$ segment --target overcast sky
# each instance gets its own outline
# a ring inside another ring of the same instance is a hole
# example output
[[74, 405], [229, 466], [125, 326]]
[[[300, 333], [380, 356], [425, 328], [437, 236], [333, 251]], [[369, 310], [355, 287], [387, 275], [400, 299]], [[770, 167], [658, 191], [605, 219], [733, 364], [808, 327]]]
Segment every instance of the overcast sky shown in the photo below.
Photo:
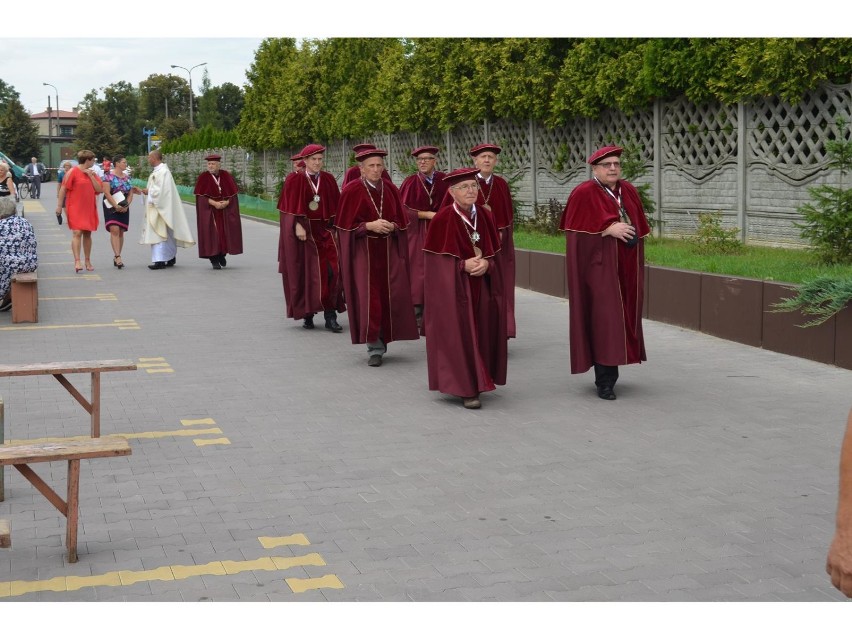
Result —
[[[69, 39], [61, 38], [39, 39], [4, 39], [0, 41], [0, 77], [18, 91], [25, 109], [33, 114], [46, 110], [48, 94], [55, 109], [57, 91], [60, 109], [69, 111], [80, 102], [86, 93], [122, 80], [136, 86], [152, 74], [175, 74], [188, 81], [186, 70], [169, 68], [172, 63], [189, 69], [206, 61], [206, 66], [192, 70], [193, 89], [197, 95], [204, 69], [208, 71], [213, 86], [228, 82], [242, 87], [246, 82], [245, 73], [252, 63], [261, 38], [195, 39]], [[44, 81], [56, 87], [43, 86]]]
[[[242, 87], [257, 48], [264, 37], [447, 36], [540, 36], [544, 37], [635, 36], [783, 36], [804, 35], [847, 36], [830, 31], [848, 30], [848, 21], [833, 19], [823, 12], [789, 12], [797, 15], [784, 17], [782, 8], [766, 12], [764, 3], [744, 3], [738, 0], [719, 0], [700, 7], [660, 1], [609, 0], [605, 3], [532, 0], [490, 0], [482, 5], [460, 4], [453, 0], [431, 0], [424, 5], [400, 2], [357, 3], [345, 0], [300, 3], [289, 0], [263, 9], [259, 3], [171, 0], [119, 5], [85, 2], [80, 10], [66, 1], [42, 0], [34, 4], [6, 5], [5, 16], [11, 18], [0, 40], [0, 77], [18, 91], [25, 109], [32, 113], [46, 110], [48, 94], [55, 109], [56, 90], [41, 83], [55, 84], [61, 109], [70, 110], [90, 91], [124, 80], [135, 86], [150, 75], [172, 73], [187, 78], [185, 70], [169, 68], [173, 64], [189, 68], [205, 61], [213, 86], [228, 82]], [[197, 95], [204, 66], [192, 71], [193, 87]], [[19, 19], [25, 14], [33, 20]]]

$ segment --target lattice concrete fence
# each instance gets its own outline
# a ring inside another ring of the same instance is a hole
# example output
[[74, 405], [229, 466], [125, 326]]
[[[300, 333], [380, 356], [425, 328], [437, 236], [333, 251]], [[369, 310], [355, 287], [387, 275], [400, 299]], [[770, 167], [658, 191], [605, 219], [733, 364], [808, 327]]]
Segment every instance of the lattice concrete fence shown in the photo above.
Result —
[[[438, 169], [446, 170], [472, 164], [467, 150], [485, 140], [502, 146], [498, 169], [511, 182], [521, 216], [529, 216], [537, 205], [544, 205], [553, 197], [563, 204], [574, 187], [591, 176], [584, 159], [596, 148], [607, 143], [628, 144], [638, 147], [646, 172], [637, 182], [650, 184], [656, 207], [656, 228], [665, 236], [692, 235], [700, 212], [721, 212], [725, 225], [739, 227], [743, 240], [749, 243], [800, 246], [804, 244], [794, 223], [801, 220], [796, 208], [809, 201], [808, 186], [839, 183], [839, 172], [830, 170], [824, 141], [839, 137], [838, 117], [852, 123], [852, 85], [825, 85], [793, 105], [772, 97], [734, 105], [713, 104], [695, 105], [683, 99], [655, 102], [649, 110], [629, 115], [614, 111], [595, 119], [578, 119], [558, 128], [546, 128], [534, 122], [485, 122], [481, 125], [460, 127], [447, 132], [376, 134], [366, 139], [326, 141], [325, 169], [341, 179], [352, 160], [351, 145], [366, 141], [388, 150], [387, 167], [397, 185], [415, 168], [408, 153], [417, 146], [429, 144], [441, 147]], [[248, 184], [252, 162], [260, 163], [265, 191], [273, 197], [281, 179], [280, 168], [287, 165], [296, 148], [251, 153], [235, 148], [176, 154], [165, 158], [173, 170], [177, 162], [196, 175], [205, 168], [204, 156], [211, 151], [222, 153], [224, 167], [238, 175], [243, 184]]]

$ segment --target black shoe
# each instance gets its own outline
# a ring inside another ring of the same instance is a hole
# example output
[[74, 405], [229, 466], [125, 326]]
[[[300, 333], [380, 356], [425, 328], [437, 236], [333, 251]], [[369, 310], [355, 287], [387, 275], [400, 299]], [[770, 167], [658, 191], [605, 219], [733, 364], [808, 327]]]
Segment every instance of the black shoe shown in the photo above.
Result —
[[343, 329], [339, 324], [336, 319], [330, 318], [325, 320], [325, 328], [335, 333], [341, 333]]
[[218, 261], [221, 266], [222, 267], [226, 267], [227, 263], [226, 258], [224, 254], [222, 254], [218, 256]]
[[313, 329], [315, 328], [313, 320], [313, 316], [306, 316], [304, 319], [303, 324], [303, 328], [308, 329]]
[[370, 355], [368, 362], [368, 366], [375, 367], [380, 367], [382, 364], [382, 355]]
[[148, 269], [154, 270], [165, 269], [166, 267], [166, 262], [158, 261], [148, 265]]
[[597, 392], [599, 398], [607, 400], [615, 400], [616, 396], [614, 392], [612, 387], [604, 386], [602, 387], [598, 387]]
[[215, 257], [214, 257], [209, 258], [209, 259], [214, 270], [221, 270], [221, 266], [218, 261], [219, 260]]
[[169, 267], [173, 267], [176, 263], [176, 257], [173, 257], [173, 258], [166, 262], [166, 266]]

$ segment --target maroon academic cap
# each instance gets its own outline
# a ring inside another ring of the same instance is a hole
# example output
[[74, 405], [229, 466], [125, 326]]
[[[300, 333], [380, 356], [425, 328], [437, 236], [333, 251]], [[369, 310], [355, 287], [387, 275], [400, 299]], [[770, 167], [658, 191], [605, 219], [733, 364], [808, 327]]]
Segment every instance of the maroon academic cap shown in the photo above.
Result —
[[221, 161], [221, 155], [217, 154], [210, 154], [205, 157], [206, 162], [207, 161]]
[[360, 162], [370, 157], [377, 156], [384, 157], [388, 155], [388, 151], [380, 149], [373, 147], [371, 148], [365, 149], [357, 153], [355, 157], [356, 161]]
[[455, 169], [443, 177], [443, 182], [447, 183], [448, 187], [463, 181], [468, 180], [475, 179], [475, 177], [479, 171], [478, 168], [463, 168]]
[[302, 157], [301, 153], [296, 153], [290, 157], [290, 160], [293, 161], [301, 160], [303, 158]]
[[623, 148], [616, 146], [606, 146], [598, 149], [588, 158], [587, 162], [592, 165], [596, 164], [601, 160], [607, 157], [614, 156], [620, 157], [623, 151]]
[[441, 150], [437, 147], [433, 146], [422, 146], [415, 149], [411, 152], [411, 156], [415, 158], [421, 154], [426, 153], [437, 154]]
[[368, 143], [359, 143], [352, 147], [353, 152], [357, 154], [364, 150], [368, 149], [372, 149], [376, 148], [374, 144]]
[[481, 153], [486, 151], [490, 151], [496, 154], [500, 153], [502, 149], [498, 146], [493, 144], [484, 143], [473, 147], [470, 151], [470, 156], [475, 157]]
[[306, 158], [312, 155], [325, 152], [325, 147], [319, 144], [307, 144], [299, 153], [299, 158]]

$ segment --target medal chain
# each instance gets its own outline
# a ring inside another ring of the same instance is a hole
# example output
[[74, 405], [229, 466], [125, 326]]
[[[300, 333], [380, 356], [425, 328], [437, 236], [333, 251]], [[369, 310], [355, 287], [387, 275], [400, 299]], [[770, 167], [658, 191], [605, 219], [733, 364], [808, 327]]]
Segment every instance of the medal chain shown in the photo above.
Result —
[[[429, 199], [429, 204], [431, 209], [432, 203], [432, 196], [434, 189], [435, 184], [434, 183], [434, 177], [431, 187], [427, 190], [425, 177], [420, 177], [420, 182]], [[420, 175], [418, 172], [418, 176]]]
[[472, 209], [473, 217], [473, 222], [470, 221], [467, 216], [460, 211], [456, 203], [453, 203], [453, 207], [455, 211], [465, 224], [473, 230], [472, 234], [465, 229], [474, 248], [476, 248], [476, 243], [479, 241], [480, 237], [477, 230], [477, 223], [478, 223], [475, 211], [475, 205]]
[[367, 190], [368, 197], [377, 213], [379, 219], [383, 219], [383, 200], [384, 190], [383, 185], [380, 180], [380, 184], [382, 185], [380, 192], [380, 203], [378, 207], [377, 207], [366, 180], [362, 178], [362, 182]]

